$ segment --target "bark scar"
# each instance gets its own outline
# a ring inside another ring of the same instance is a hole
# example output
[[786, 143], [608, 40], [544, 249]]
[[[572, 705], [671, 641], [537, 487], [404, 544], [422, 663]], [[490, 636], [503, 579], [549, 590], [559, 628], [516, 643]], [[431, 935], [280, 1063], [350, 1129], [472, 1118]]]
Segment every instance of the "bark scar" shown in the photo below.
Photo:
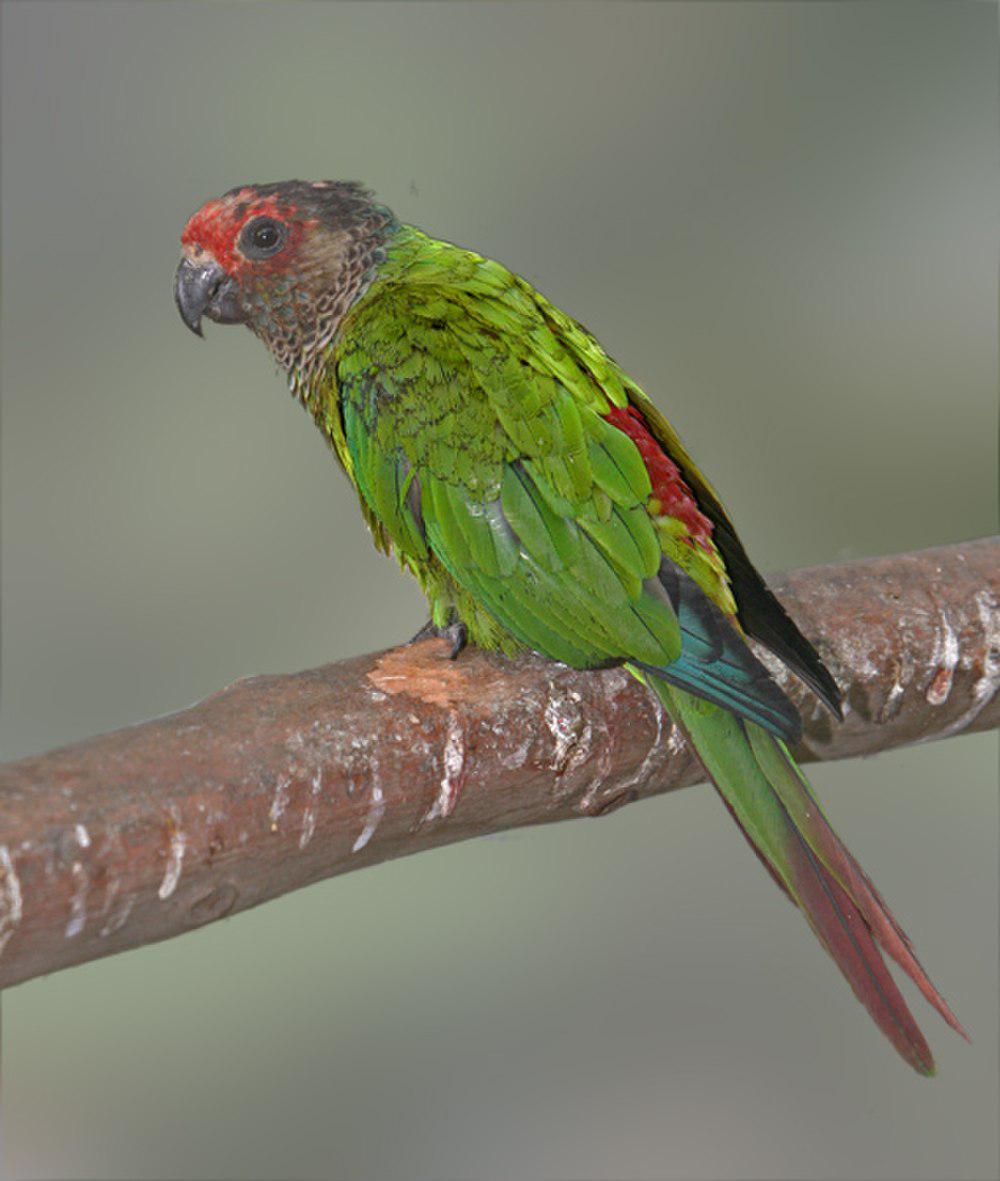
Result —
[[382, 654], [367, 674], [367, 679], [376, 689], [389, 695], [406, 694], [427, 704], [449, 709], [467, 703], [479, 702], [510, 693], [509, 677], [496, 676], [484, 684], [482, 662], [449, 659], [451, 647], [446, 639], [432, 638], [387, 651]]

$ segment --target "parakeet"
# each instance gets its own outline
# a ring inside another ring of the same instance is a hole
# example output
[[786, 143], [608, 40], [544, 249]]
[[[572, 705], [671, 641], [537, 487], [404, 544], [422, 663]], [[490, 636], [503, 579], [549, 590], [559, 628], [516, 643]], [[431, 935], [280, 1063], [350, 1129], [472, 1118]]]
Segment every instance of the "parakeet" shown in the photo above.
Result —
[[880, 1029], [917, 1072], [933, 1074], [932, 1055], [880, 953], [895, 959], [952, 1028], [965, 1034], [878, 893], [832, 829], [789, 749], [800, 733], [799, 714], [745, 641], [752, 636], [777, 656], [839, 717], [842, 697], [831, 675], [752, 565], [722, 504], [662, 413], [587, 330], [502, 264], [401, 223], [359, 183], [338, 181], [241, 185], [197, 210], [184, 227], [174, 295], [183, 321], [200, 336], [202, 318], [246, 325], [265, 343], [348, 475], [376, 544], [415, 576], [429, 601], [432, 627], [452, 638], [454, 655], [466, 640], [511, 654], [528, 649], [581, 670], [621, 665], [650, 688], [690, 741], [732, 816], [780, 887], [798, 907]]

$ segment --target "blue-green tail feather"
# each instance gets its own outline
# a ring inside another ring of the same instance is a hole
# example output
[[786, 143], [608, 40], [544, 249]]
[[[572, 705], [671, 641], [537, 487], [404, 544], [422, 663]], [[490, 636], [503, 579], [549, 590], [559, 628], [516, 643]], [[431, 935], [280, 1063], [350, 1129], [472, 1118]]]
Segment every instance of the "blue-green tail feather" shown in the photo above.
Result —
[[655, 676], [638, 673], [656, 691], [666, 710], [689, 738], [699, 758], [741, 830], [780, 886], [803, 911], [806, 919], [880, 1029], [909, 1064], [922, 1074], [934, 1074], [933, 1058], [925, 1040], [886, 965], [880, 947], [899, 964], [953, 1029], [968, 1036], [917, 960], [910, 943], [859, 866], [832, 829], [782, 739], [753, 722], [685, 693]]

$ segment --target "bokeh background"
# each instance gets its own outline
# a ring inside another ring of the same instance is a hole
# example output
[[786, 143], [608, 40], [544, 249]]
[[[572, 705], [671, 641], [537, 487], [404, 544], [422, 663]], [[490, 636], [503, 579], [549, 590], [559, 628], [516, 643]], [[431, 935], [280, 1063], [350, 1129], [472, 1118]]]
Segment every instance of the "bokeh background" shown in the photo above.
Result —
[[[412, 633], [425, 616], [415, 589], [371, 549], [344, 481], [251, 335], [209, 327], [203, 344], [180, 325], [170, 295], [181, 226], [201, 201], [245, 180], [364, 178], [406, 220], [505, 260], [592, 328], [665, 408], [725, 496], [759, 565], [775, 569], [955, 541], [994, 531], [996, 420], [997, 12], [986, 4], [119, 4], [6, 2], [2, 12], [2, 405], [3, 757], [15, 757], [181, 707], [244, 674], [292, 670], [386, 645]], [[816, 770], [813, 776], [842, 832], [888, 896], [976, 1040], [969, 1048], [921, 1008], [942, 1072], [929, 1084], [900, 1065], [705, 788], [645, 802], [595, 824], [572, 823], [469, 843], [330, 881], [191, 935], [14, 988], [3, 1000], [4, 1166], [11, 1177], [202, 1178], [995, 1178], [997, 1174], [997, 812], [994, 737], [981, 735]]]

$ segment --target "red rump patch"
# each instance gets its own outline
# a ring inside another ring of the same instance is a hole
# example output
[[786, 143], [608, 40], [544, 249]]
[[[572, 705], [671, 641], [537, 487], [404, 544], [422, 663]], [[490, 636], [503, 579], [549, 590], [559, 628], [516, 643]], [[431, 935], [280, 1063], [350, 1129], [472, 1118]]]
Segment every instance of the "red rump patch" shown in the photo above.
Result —
[[666, 453], [660, 443], [654, 438], [640, 412], [630, 405], [624, 408], [612, 407], [604, 419], [626, 434], [638, 447], [651, 481], [652, 495], [659, 503], [659, 515], [668, 515], [682, 522], [690, 535], [682, 539], [689, 544], [696, 543], [709, 554], [713, 552], [712, 541], [713, 524], [699, 509], [693, 493], [684, 481], [678, 467]]

